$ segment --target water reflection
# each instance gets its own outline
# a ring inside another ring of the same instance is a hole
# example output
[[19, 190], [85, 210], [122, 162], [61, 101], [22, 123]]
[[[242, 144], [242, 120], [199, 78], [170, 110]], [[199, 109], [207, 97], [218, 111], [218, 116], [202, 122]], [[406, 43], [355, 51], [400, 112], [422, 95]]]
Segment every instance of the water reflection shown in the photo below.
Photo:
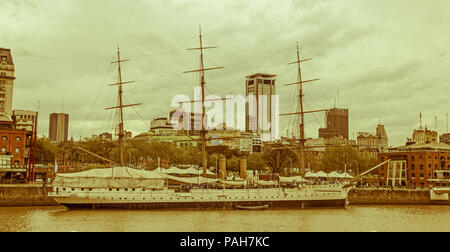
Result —
[[0, 208], [0, 231], [86, 231], [90, 232], [101, 231], [114, 231], [118, 232], [135, 231], [165, 231], [186, 232], [199, 231], [203, 232], [216, 231], [220, 232], [237, 231], [249, 232], [316, 231], [403, 231], [411, 232], [422, 231], [450, 231], [450, 206], [351, 206], [346, 209], [294, 210], [232, 211], [221, 210], [213, 211], [184, 211], [176, 210], [152, 211], [88, 210], [70, 211], [62, 207], [11, 207]]

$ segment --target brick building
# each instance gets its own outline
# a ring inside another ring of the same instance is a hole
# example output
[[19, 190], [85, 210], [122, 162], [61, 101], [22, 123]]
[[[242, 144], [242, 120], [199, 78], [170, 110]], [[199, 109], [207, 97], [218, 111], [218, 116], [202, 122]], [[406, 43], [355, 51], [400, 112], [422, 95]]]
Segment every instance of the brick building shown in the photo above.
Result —
[[11, 166], [16, 167], [25, 167], [26, 162], [25, 159], [28, 155], [26, 148], [27, 136], [27, 131], [24, 129], [14, 129], [12, 119], [7, 116], [3, 114], [0, 114], [0, 155], [11, 155]]
[[380, 185], [418, 187], [425, 187], [429, 186], [428, 179], [432, 179], [435, 170], [450, 170], [450, 145], [443, 143], [429, 143], [425, 144], [414, 144], [390, 149], [388, 152], [383, 152], [378, 154], [378, 161], [382, 162], [391, 158], [391, 161], [378, 169], [378, 176]]

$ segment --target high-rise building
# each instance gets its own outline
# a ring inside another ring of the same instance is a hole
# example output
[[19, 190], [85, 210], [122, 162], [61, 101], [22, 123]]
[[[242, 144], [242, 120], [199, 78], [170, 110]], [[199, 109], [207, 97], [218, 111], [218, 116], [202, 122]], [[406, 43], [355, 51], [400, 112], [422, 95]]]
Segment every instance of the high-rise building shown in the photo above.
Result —
[[270, 74], [257, 73], [247, 76], [246, 77], [246, 97], [254, 95], [256, 99], [255, 104], [250, 103], [246, 103], [246, 131], [250, 131], [259, 134], [264, 141], [273, 140], [272, 127], [261, 126], [264, 125], [271, 125], [273, 120], [272, 120], [275, 115], [273, 110], [272, 95], [276, 95], [275, 80], [276, 82], [276, 75]]
[[50, 113], [49, 132], [49, 137], [52, 142], [66, 142], [68, 139], [68, 130], [69, 116], [68, 114], [60, 113], [52, 113], [51, 115]]
[[349, 139], [348, 113], [348, 109], [344, 109], [332, 108], [326, 112], [325, 118], [325, 122], [326, 128], [319, 128], [319, 138], [331, 138], [341, 136], [346, 139]]
[[10, 49], [0, 48], [0, 114], [4, 114], [11, 117], [12, 115], [12, 108], [13, 90], [14, 80], [16, 79], [14, 76], [14, 71], [15, 71], [11, 53]]

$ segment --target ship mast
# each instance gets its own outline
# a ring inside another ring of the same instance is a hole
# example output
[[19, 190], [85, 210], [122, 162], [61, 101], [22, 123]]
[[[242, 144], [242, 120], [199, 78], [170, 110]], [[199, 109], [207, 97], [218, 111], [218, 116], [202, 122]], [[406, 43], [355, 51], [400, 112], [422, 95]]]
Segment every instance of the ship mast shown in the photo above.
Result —
[[117, 47], [117, 61], [111, 62], [113, 64], [117, 63], [118, 65], [118, 83], [111, 84], [108, 86], [118, 86], [118, 92], [119, 102], [118, 106], [106, 108], [105, 110], [114, 109], [119, 109], [120, 113], [119, 131], [118, 135], [120, 163], [120, 166], [124, 166], [123, 147], [123, 141], [125, 133], [124, 132], [123, 109], [125, 107], [137, 106], [142, 104], [143, 103], [133, 104], [123, 105], [123, 92], [122, 85], [125, 84], [134, 83], [134, 81], [130, 81], [124, 82], [122, 81], [121, 64], [122, 62], [126, 62], [130, 60], [129, 59], [123, 60], [120, 58], [120, 53], [119, 44]]
[[298, 82], [291, 83], [289, 84], [285, 84], [285, 86], [295, 85], [299, 85], [299, 96], [300, 112], [284, 114], [280, 114], [280, 116], [295, 115], [300, 114], [301, 118], [299, 127], [300, 135], [299, 144], [298, 159], [301, 169], [302, 176], [305, 176], [305, 144], [306, 138], [305, 140], [304, 125], [304, 114], [324, 111], [328, 111], [326, 110], [304, 111], [303, 104], [303, 83], [314, 82], [320, 79], [315, 79], [303, 81], [301, 71], [301, 62], [309, 61], [312, 58], [306, 59], [300, 59], [300, 51], [299, 46], [297, 41], [297, 61], [289, 63], [288, 65], [297, 64], [298, 74]]
[[[201, 137], [202, 159], [203, 176], [206, 177], [207, 175], [206, 144], [206, 135], [207, 131], [205, 125], [205, 104], [204, 106], [205, 98], [205, 71], [219, 69], [224, 67], [204, 68], [203, 50], [208, 49], [217, 48], [215, 47], [204, 47], [203, 44], [202, 37], [201, 26], [199, 26], [199, 38], [200, 48], [191, 48], [186, 50], [200, 50], [200, 69], [189, 71], [183, 72], [185, 73], [200, 72], [201, 78], [200, 84], [202, 91], [201, 96], [202, 94], [201, 101], [202, 106], [201, 123], [201, 132], [200, 130]], [[195, 101], [189, 101], [192, 102], [197, 102]]]

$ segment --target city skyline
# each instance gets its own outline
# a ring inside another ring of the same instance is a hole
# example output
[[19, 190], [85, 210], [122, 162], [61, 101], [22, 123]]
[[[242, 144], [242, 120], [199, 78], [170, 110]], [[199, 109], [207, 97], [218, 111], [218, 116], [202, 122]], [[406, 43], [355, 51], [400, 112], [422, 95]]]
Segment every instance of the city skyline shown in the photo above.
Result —
[[[114, 59], [118, 42], [123, 56], [132, 60], [124, 66], [123, 72], [126, 80], [137, 81], [124, 88], [125, 96], [132, 102], [142, 102], [143, 106], [135, 109], [144, 117], [146, 123], [131, 109], [126, 111], [125, 127], [135, 134], [149, 131], [151, 119], [169, 114], [171, 98], [178, 94], [193, 95], [193, 87], [198, 84], [198, 77], [182, 73], [198, 67], [198, 55], [185, 49], [198, 46], [198, 24], [202, 25], [206, 46], [217, 46], [217, 49], [206, 52], [206, 63], [209, 67], [224, 66], [224, 69], [206, 74], [207, 93], [221, 95], [245, 93], [245, 75], [260, 72], [277, 74], [277, 92], [280, 96], [280, 112], [292, 113], [293, 88], [282, 85], [296, 80], [296, 69], [286, 64], [296, 59], [295, 43], [299, 40], [302, 58], [314, 58], [303, 67], [302, 73], [305, 79], [321, 78], [318, 82], [304, 86], [306, 109], [327, 109], [335, 106], [349, 109], [349, 137], [355, 140], [359, 131], [373, 131], [378, 123], [385, 124], [390, 146], [402, 145], [419, 125], [419, 112], [423, 112], [423, 125], [434, 130], [435, 114], [439, 121], [438, 134], [445, 133], [445, 113], [450, 109], [448, 74], [450, 37], [447, 31], [449, 4], [439, 0], [433, 5], [416, 1], [377, 2], [327, 1], [317, 3], [313, 1], [252, 1], [245, 4], [228, 1], [201, 1], [204, 8], [191, 1], [175, 1], [170, 4], [153, 1], [141, 1], [132, 6], [126, 3], [99, 1], [32, 2], [24, 1], [0, 1], [0, 6], [7, 13], [0, 18], [6, 29], [0, 34], [0, 47], [11, 49], [15, 65], [13, 109], [36, 110], [39, 102], [39, 135], [48, 133], [48, 115], [59, 110], [64, 102], [64, 113], [70, 114], [69, 138], [97, 134], [112, 129], [111, 114], [103, 109], [112, 104], [114, 92], [106, 86], [116, 82], [116, 68], [109, 63]], [[317, 138], [317, 129], [323, 127], [323, 114], [306, 115], [306, 137]], [[285, 135], [288, 119], [280, 119], [280, 134]]]

